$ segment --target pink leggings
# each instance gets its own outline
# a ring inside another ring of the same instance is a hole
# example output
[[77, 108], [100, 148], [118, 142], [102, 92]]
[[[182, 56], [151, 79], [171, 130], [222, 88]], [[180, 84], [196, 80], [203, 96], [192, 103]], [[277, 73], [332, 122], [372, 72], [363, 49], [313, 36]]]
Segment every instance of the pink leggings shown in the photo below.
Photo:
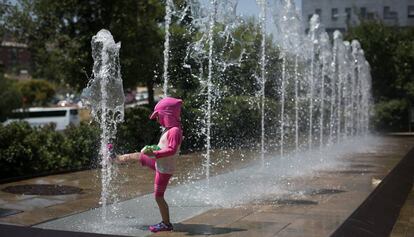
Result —
[[172, 174], [167, 174], [161, 173], [157, 170], [155, 165], [156, 161], [155, 159], [150, 158], [146, 155], [141, 153], [139, 159], [141, 163], [142, 166], [144, 166], [148, 167], [153, 170], [156, 171], [154, 185], [154, 189], [155, 197], [164, 197], [164, 194], [168, 184], [169, 180], [172, 176]]

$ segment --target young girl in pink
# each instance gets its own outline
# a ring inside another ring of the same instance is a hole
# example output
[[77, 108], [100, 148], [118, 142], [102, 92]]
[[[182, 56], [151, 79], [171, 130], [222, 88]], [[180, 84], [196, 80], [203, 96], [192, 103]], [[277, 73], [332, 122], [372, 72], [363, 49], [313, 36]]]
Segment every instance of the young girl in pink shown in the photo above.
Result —
[[170, 97], [166, 97], [159, 101], [155, 107], [150, 119], [156, 119], [164, 129], [158, 144], [161, 149], [156, 151], [143, 152], [127, 154], [122, 155], [117, 158], [117, 162], [121, 163], [133, 160], [138, 160], [143, 165], [155, 171], [154, 189], [155, 199], [158, 205], [162, 219], [162, 222], [149, 227], [150, 231], [154, 232], [163, 231], [172, 231], [173, 227], [170, 222], [169, 209], [164, 197], [164, 193], [167, 187], [168, 183], [176, 168], [176, 161], [182, 140], [182, 131], [180, 119], [182, 100], [177, 99]]

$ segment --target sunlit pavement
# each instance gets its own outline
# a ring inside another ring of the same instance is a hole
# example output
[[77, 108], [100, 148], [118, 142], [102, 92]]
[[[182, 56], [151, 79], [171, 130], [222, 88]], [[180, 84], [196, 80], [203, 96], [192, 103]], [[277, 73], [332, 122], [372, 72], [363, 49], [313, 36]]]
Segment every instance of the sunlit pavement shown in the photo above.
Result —
[[394, 226], [393, 230], [390, 236], [393, 237], [407, 237], [414, 236], [414, 188], [410, 193], [403, 207], [400, 212], [400, 214], [398, 219]]
[[[191, 216], [185, 216], [183, 205], [174, 203], [170, 205], [175, 228], [174, 232], [155, 234], [159, 236], [203, 236], [207, 235], [232, 236], [329, 236], [366, 198], [378, 184], [414, 144], [414, 137], [385, 137], [374, 152], [351, 152], [341, 157], [338, 165], [300, 176], [285, 177], [282, 185], [285, 191], [277, 195], [266, 195], [248, 202], [226, 208], [215, 205], [195, 205]], [[58, 222], [65, 216], [76, 220], [90, 212], [99, 213], [99, 209], [86, 211], [99, 205], [100, 189], [98, 171], [83, 171], [74, 173], [39, 178], [1, 185], [1, 189], [10, 186], [25, 184], [56, 184], [74, 186], [84, 190], [79, 194], [50, 196], [38, 195], [16, 195], [0, 191], [0, 208], [22, 212], [8, 215], [0, 218], [1, 223], [25, 225], [37, 225], [43, 228], [50, 228], [54, 220]], [[136, 165], [121, 167], [118, 189], [120, 201], [125, 200], [125, 206], [135, 200], [141, 200], [151, 218], [159, 218], [155, 203], [151, 200], [152, 182], [152, 173]], [[189, 179], [198, 180], [197, 175], [186, 175], [201, 165], [202, 161], [201, 155], [186, 155], [180, 162], [179, 167], [181, 167], [171, 189], [172, 194], [181, 187], [180, 183]], [[402, 210], [392, 236], [408, 236], [412, 223], [411, 216], [413, 209], [412, 198], [410, 197]], [[247, 155], [243, 158], [225, 165], [220, 163], [213, 168], [214, 173], [224, 173], [233, 168], [245, 167], [252, 156]], [[137, 222], [135, 234], [146, 235], [151, 233], [144, 230], [143, 221], [136, 216], [123, 216], [125, 224]], [[141, 202], [135, 202], [135, 207]]]
[[[99, 207], [99, 200], [101, 195], [100, 170], [88, 170], [83, 171], [58, 175], [29, 179], [17, 182], [7, 183], [0, 185], [0, 208], [11, 211], [6, 214], [19, 213], [5, 216], [0, 216], [0, 223], [8, 223], [18, 225], [30, 226], [50, 220], [89, 210], [89, 209]], [[115, 180], [116, 193], [119, 201], [127, 200], [139, 196], [152, 193], [153, 189], [153, 172], [135, 163], [119, 166], [118, 176]], [[172, 179], [171, 186], [174, 186], [184, 181], [203, 179], [202, 166], [202, 154], [198, 153], [193, 153], [188, 155], [182, 154], [178, 162], [178, 170]], [[83, 192], [79, 193], [66, 195], [30, 195], [14, 194], [2, 191], [4, 188], [19, 185], [62, 185], [81, 188]], [[211, 174], [219, 174], [235, 168], [246, 166], [249, 161], [257, 158], [250, 155], [244, 151], [245, 156], [232, 156], [233, 163], [222, 161], [213, 166], [211, 170]], [[213, 153], [212, 160], [216, 159], [219, 156]], [[238, 151], [226, 152], [229, 156]], [[220, 158], [224, 155], [220, 153]]]

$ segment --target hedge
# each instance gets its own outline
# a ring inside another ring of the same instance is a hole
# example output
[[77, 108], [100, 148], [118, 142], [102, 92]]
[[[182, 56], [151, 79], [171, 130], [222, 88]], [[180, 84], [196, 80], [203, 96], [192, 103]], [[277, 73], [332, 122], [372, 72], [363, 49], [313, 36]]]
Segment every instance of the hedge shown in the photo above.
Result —
[[[7, 179], [15, 177], [27, 176], [82, 169], [93, 168], [97, 167], [99, 163], [98, 159], [100, 131], [95, 123], [82, 123], [78, 126], [70, 126], [62, 132], [56, 131], [53, 125], [42, 127], [32, 127], [26, 122], [20, 121], [5, 125], [0, 124], [0, 179]], [[119, 126], [116, 144], [116, 152], [121, 153], [133, 152], [141, 149], [144, 145], [156, 142], [160, 131], [159, 126], [154, 122], [147, 119], [152, 111], [147, 108], [141, 107], [126, 110], [125, 122]]]

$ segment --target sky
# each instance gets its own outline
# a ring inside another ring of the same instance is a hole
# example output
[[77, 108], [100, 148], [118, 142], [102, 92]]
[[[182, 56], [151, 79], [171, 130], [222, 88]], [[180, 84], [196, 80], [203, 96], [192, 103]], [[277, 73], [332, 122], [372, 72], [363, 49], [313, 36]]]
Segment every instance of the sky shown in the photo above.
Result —
[[[238, 0], [238, 8], [237, 10], [239, 14], [246, 15], [257, 15], [259, 14], [259, 10], [256, 0]], [[294, 0], [297, 7], [299, 9], [301, 8], [301, 4], [302, 0]], [[14, 4], [18, 1], [16, 0], [10, 0], [11, 3]], [[266, 0], [270, 3], [271, 2], [277, 1], [279, 0]], [[203, 2], [209, 2], [209, 0], [199, 0]]]
[[[256, 2], [256, 0], [238, 0], [238, 3], [237, 12], [242, 15], [255, 15], [255, 16], [259, 14], [259, 8]], [[295, 4], [299, 10], [301, 8], [301, 4], [302, 0], [295, 0]], [[272, 2], [279, 1], [277, 0], [267, 0], [269, 5]]]

